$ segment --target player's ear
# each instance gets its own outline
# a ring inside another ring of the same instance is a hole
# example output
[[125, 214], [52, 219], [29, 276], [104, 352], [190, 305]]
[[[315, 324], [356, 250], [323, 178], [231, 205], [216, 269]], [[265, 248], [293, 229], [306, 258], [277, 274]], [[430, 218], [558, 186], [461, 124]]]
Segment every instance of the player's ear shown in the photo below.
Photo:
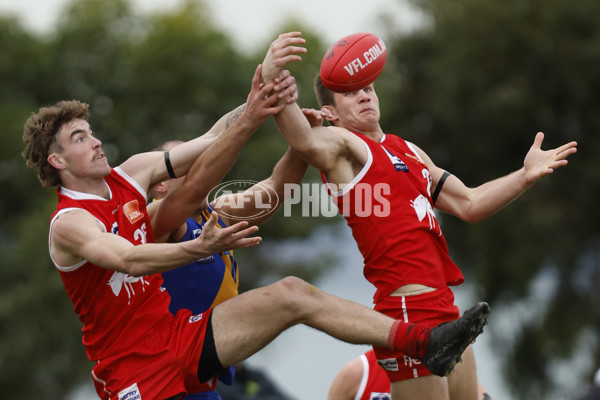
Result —
[[329, 105], [324, 105], [321, 109], [322, 112], [325, 113], [325, 119], [331, 123], [335, 124], [333, 123], [339, 119], [337, 115], [333, 106]]
[[64, 159], [57, 153], [51, 153], [47, 158], [48, 163], [53, 167], [58, 170], [64, 169], [66, 168], [66, 164]]

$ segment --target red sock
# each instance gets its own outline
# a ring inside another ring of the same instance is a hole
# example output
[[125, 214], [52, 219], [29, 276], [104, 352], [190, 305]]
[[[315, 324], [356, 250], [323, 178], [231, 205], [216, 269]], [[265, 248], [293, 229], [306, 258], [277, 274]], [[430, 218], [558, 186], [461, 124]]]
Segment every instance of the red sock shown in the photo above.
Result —
[[391, 328], [388, 343], [388, 347], [406, 354], [414, 358], [422, 359], [425, 355], [429, 344], [429, 340], [432, 329], [422, 324], [406, 323], [400, 320], [396, 320]]

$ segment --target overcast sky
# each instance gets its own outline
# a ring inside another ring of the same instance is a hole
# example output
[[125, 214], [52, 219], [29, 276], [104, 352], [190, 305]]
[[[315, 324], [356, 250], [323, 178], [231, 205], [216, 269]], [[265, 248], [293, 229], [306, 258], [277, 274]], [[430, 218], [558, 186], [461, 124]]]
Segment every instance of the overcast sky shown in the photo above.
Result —
[[[252, 50], [258, 45], [263, 45], [271, 38], [282, 23], [293, 17], [301, 21], [331, 42], [347, 34], [364, 31], [374, 33], [384, 38], [379, 16], [383, 14], [390, 15], [395, 19], [394, 30], [408, 30], [418, 23], [418, 14], [401, 0], [372, 0], [362, 3], [343, 0], [204, 0], [213, 13], [218, 25], [222, 26], [240, 46], [248, 47]], [[57, 17], [69, 0], [0, 0], [0, 13], [16, 13], [28, 27], [40, 33], [47, 32], [53, 28]], [[176, 7], [183, 0], [131, 0], [138, 11], [147, 12]]]

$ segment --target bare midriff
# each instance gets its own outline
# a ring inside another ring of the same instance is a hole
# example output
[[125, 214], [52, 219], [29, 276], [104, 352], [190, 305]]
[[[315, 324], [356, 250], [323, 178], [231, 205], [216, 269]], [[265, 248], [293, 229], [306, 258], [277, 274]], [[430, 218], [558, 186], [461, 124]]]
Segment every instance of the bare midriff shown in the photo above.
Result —
[[422, 294], [432, 292], [438, 289], [420, 284], [407, 284], [397, 289], [390, 294], [390, 296], [409, 296]]

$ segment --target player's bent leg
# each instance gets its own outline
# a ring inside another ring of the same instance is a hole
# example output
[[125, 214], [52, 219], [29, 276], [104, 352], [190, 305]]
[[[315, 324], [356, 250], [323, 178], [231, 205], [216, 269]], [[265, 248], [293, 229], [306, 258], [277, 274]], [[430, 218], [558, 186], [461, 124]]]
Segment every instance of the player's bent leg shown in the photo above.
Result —
[[433, 375], [429, 375], [427, 376], [394, 382], [391, 385], [392, 400], [449, 400], [449, 396], [447, 378]]
[[474, 354], [472, 346], [469, 346], [462, 355], [462, 361], [455, 366], [454, 370], [455, 371], [448, 376], [448, 382], [450, 397], [451, 400], [481, 400], [478, 396], [478, 385], [475, 360]]
[[305, 324], [346, 342], [358, 344], [374, 344], [386, 347], [390, 330], [394, 320], [367, 307], [329, 294], [295, 277], [288, 277], [272, 285], [246, 292], [219, 305], [214, 309], [212, 322], [217, 353], [222, 364], [226, 367], [242, 361], [260, 350], [283, 331], [292, 326], [301, 323]]
[[[247, 292], [222, 303], [213, 310], [212, 324], [214, 332], [216, 353], [223, 366], [227, 367], [242, 361], [254, 354], [270, 342], [283, 331], [292, 326], [301, 323], [326, 333], [345, 342], [356, 344], [369, 344], [382, 347], [387, 347], [391, 328], [394, 324], [395, 320], [362, 305], [334, 296], [322, 291], [298, 278], [288, 277], [274, 284]], [[481, 333], [489, 311], [488, 303], [480, 303], [467, 311], [457, 320], [433, 327], [423, 362], [432, 373], [443, 376], [450, 373], [466, 348]], [[401, 334], [393, 345], [399, 351], [408, 340]], [[419, 338], [412, 337], [413, 342]]]

